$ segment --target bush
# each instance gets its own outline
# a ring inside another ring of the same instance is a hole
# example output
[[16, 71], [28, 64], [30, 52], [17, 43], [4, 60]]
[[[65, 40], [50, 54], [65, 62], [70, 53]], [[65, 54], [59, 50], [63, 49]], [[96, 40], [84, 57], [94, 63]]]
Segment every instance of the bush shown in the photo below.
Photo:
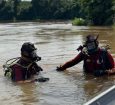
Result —
[[76, 25], [81, 26], [87, 25], [86, 21], [84, 19], [80, 18], [74, 18], [76, 19], [72, 20], [72, 25]]

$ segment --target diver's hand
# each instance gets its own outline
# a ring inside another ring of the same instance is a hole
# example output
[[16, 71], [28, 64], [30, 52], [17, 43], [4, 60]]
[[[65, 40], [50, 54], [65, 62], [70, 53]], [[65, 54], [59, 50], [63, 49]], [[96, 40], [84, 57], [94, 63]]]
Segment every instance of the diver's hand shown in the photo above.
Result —
[[64, 71], [64, 70], [61, 65], [56, 67], [56, 71]]
[[40, 78], [36, 79], [35, 78], [34, 82], [45, 82], [49, 81], [49, 78], [43, 77]]

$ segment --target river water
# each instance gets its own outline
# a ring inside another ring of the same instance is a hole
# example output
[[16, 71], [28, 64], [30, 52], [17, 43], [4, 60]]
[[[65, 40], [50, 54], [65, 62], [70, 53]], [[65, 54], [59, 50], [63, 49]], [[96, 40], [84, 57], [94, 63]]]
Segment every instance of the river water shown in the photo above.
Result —
[[[64, 72], [58, 72], [55, 70], [56, 66], [60, 65], [73, 58], [79, 53], [76, 49], [84, 42], [84, 37], [88, 34], [99, 34], [99, 38], [100, 46], [102, 46], [106, 44], [109, 44], [111, 49], [110, 50], [111, 54], [115, 57], [115, 29], [112, 27], [96, 27], [72, 26], [71, 23], [65, 22], [56, 22], [58, 23], [52, 22], [46, 22], [42, 23], [36, 22], [21, 22], [19, 23], [1, 23], [0, 26], [0, 70], [1, 68], [0, 75], [0, 105], [82, 105], [86, 102], [105, 90], [114, 85], [115, 77], [113, 76], [108, 76], [97, 78], [94, 77], [90, 75], [84, 75], [82, 71], [82, 62], [75, 66], [68, 69]], [[42, 60], [37, 63], [44, 69], [44, 70], [42, 74], [44, 77], [48, 77], [51, 79], [47, 82], [43, 83], [37, 83], [39, 82], [33, 83], [19, 84], [13, 83], [8, 79], [4, 77], [3, 73], [3, 69], [2, 66], [8, 59], [13, 58], [20, 56], [20, 51], [21, 45], [25, 42], [30, 42], [34, 43], [38, 50], [38, 54], [42, 57]]]

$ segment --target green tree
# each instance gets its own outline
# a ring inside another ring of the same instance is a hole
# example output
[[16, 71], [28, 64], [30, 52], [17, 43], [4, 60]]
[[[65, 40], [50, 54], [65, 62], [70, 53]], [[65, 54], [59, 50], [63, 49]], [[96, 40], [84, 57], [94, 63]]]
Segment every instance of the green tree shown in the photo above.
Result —
[[84, 13], [85, 15], [86, 13], [86, 17], [89, 22], [94, 25], [109, 25], [113, 24], [113, 8], [112, 10], [113, 4], [113, 0], [80, 0], [81, 4], [81, 7]]
[[4, 19], [3, 18], [4, 6], [5, 8], [6, 1], [2, 0], [1, 2], [0, 0], [0, 20]]
[[33, 20], [34, 18], [34, 14], [32, 8], [31, 2], [27, 1], [22, 1], [19, 6], [18, 12], [18, 16], [17, 19], [20, 20]]
[[0, 5], [0, 20], [12, 20], [13, 16], [13, 12], [12, 9], [11, 4], [8, 0], [7, 2], [4, 0], [3, 0]]
[[74, 17], [74, 15], [75, 17], [77, 13], [77, 16], [79, 12], [78, 11], [79, 7], [78, 7], [77, 3], [73, 2], [73, 0], [32, 0], [31, 4], [32, 3], [33, 10], [36, 17], [36, 18], [43, 19], [69, 19]]
[[81, 8], [80, 5], [79, 0], [72, 0], [72, 2], [70, 6], [70, 14], [72, 19], [76, 18], [75, 17], [79, 18], [83, 18], [83, 12], [81, 12]]
[[34, 17], [37, 18], [41, 18], [41, 14], [42, 14], [44, 7], [43, 9], [44, 1], [46, 0], [33, 0], [31, 1], [32, 5], [32, 8], [34, 13]]
[[21, 1], [22, 0], [12, 0], [13, 2], [13, 8], [14, 16], [14, 20], [17, 19], [18, 12], [18, 8], [19, 4]]

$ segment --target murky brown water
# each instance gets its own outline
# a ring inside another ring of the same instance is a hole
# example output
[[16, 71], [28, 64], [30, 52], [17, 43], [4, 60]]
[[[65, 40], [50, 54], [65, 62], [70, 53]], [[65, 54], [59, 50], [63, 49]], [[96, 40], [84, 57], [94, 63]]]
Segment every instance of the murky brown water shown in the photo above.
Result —
[[[56, 66], [62, 64], [76, 56], [79, 52], [75, 51], [77, 47], [82, 44], [84, 37], [88, 34], [94, 33], [95, 34], [99, 34], [100, 45], [108, 44], [112, 47], [110, 51], [115, 58], [115, 29], [111, 27], [82, 27], [72, 26], [71, 24], [59, 23], [49, 23], [51, 22], [41, 23], [23, 22], [21, 23], [8, 23], [0, 24], [0, 70], [1, 68], [0, 77], [0, 105], [82, 105], [93, 97], [100, 93], [114, 84], [115, 78], [115, 76], [107, 77], [96, 78], [90, 75], [85, 76], [82, 72], [82, 62], [79, 64], [71, 68], [64, 72], [56, 72], [55, 70]], [[20, 56], [20, 48], [23, 43], [29, 41], [35, 43], [35, 44], [38, 49], [38, 53], [42, 58], [42, 60], [38, 63], [42, 68], [43, 66], [44, 70], [43, 75], [50, 78], [50, 81], [45, 83], [40, 83], [20, 84], [16, 84], [7, 79], [3, 76], [2, 66], [6, 60], [19, 56]]]

